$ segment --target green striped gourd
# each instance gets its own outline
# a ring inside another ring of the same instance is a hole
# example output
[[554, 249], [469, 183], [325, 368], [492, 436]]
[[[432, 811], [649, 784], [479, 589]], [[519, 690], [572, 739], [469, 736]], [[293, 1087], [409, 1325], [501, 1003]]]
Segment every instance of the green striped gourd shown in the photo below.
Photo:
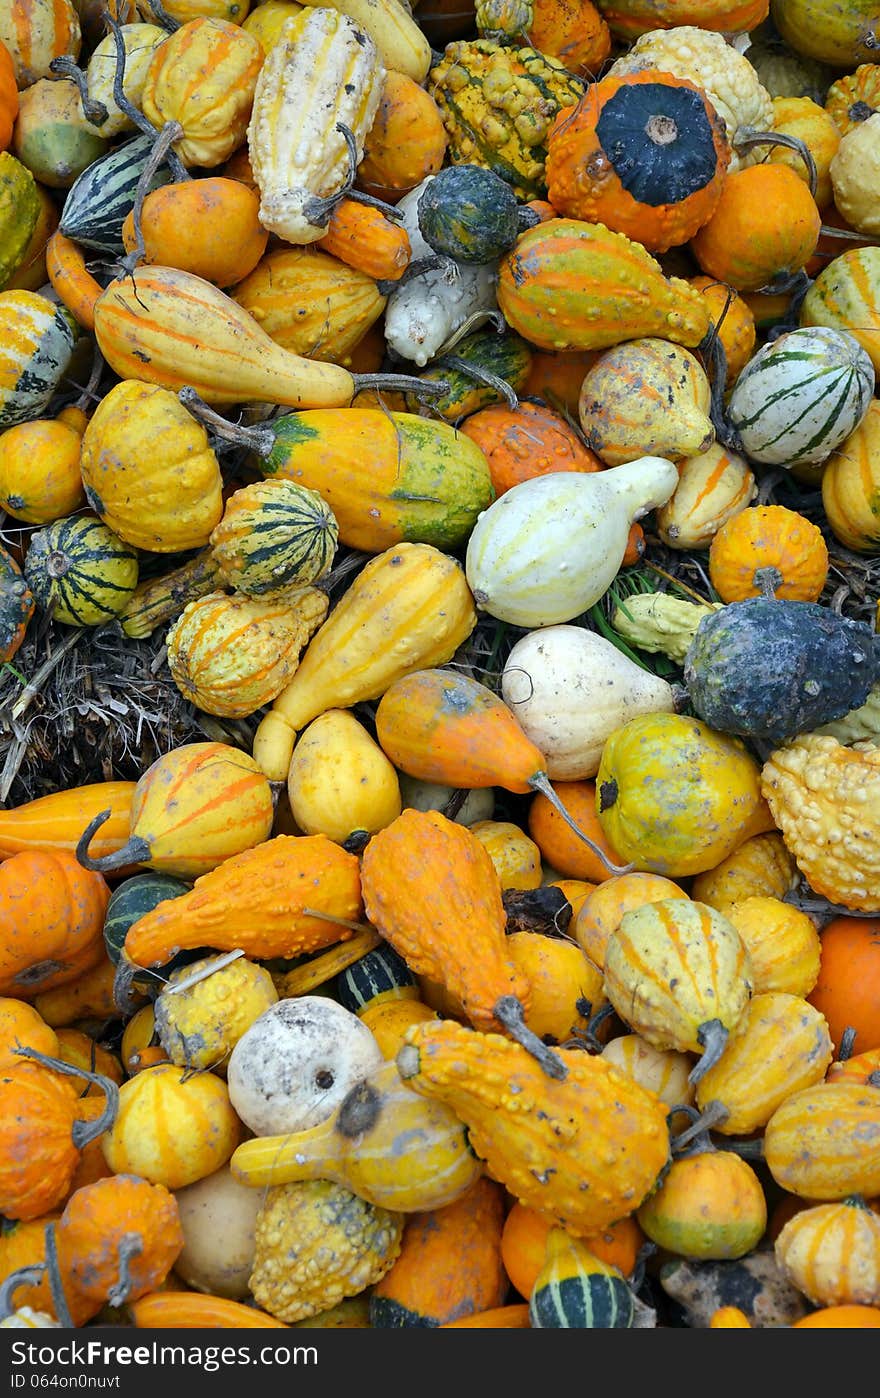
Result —
[[260, 597], [284, 587], [309, 585], [322, 577], [331, 568], [338, 541], [338, 524], [329, 506], [318, 492], [285, 479], [267, 479], [244, 486], [228, 498], [223, 516], [210, 535], [212, 559], [217, 563], [222, 580], [229, 586], [249, 597]]
[[858, 427], [869, 408], [876, 378], [871, 359], [853, 335], [832, 328], [808, 326], [783, 334], [757, 352], [739, 375], [730, 398], [728, 413], [731, 426], [743, 453], [755, 463], [787, 467], [824, 462], [845, 438]]
[[390, 999], [419, 997], [419, 988], [404, 959], [389, 944], [368, 952], [341, 973], [336, 986], [336, 996], [343, 1007], [356, 1014], [371, 1004]]
[[135, 588], [138, 578], [138, 557], [136, 551], [93, 515], [74, 515], [54, 522], [33, 535], [24, 563], [24, 574], [38, 607], [58, 621], [78, 627], [95, 626], [119, 615]]
[[6, 285], [20, 264], [37, 223], [40, 210], [40, 203], [35, 180], [30, 170], [7, 150], [0, 153], [0, 291]]
[[[116, 255], [124, 252], [122, 229], [124, 221], [133, 208], [137, 186], [155, 144], [155, 137], [141, 135], [102, 155], [83, 170], [67, 192], [61, 214], [60, 229], [63, 234], [83, 246]], [[151, 175], [145, 193], [167, 184], [172, 178], [170, 170], [163, 162]]]
[[161, 902], [178, 897], [190, 891], [191, 884], [163, 873], [149, 872], [135, 875], [121, 882], [113, 890], [107, 905], [103, 929], [104, 942], [108, 957], [115, 965], [119, 963], [125, 938], [130, 927], [140, 918], [150, 912]]
[[584, 1242], [572, 1236], [563, 1228], [554, 1225], [547, 1235], [545, 1259], [529, 1298], [530, 1328], [632, 1328], [635, 1316], [633, 1293], [620, 1270], [595, 1256]]
[[513, 332], [499, 334], [495, 329], [481, 330], [463, 339], [450, 351], [451, 359], [443, 355], [419, 377], [425, 381], [443, 380], [449, 384], [448, 390], [430, 402], [432, 410], [447, 421], [454, 423], [484, 407], [503, 402], [515, 405], [517, 392], [524, 390], [532, 362], [531, 348], [521, 337]]
[[862, 346], [870, 357], [876, 372], [880, 372], [880, 246], [870, 246], [847, 249], [834, 258], [818, 275], [808, 290], [801, 307], [800, 326], [824, 326], [850, 333]]
[[0, 291], [0, 430], [43, 416], [69, 364], [77, 335], [73, 321], [65, 309], [36, 293], [24, 290]]

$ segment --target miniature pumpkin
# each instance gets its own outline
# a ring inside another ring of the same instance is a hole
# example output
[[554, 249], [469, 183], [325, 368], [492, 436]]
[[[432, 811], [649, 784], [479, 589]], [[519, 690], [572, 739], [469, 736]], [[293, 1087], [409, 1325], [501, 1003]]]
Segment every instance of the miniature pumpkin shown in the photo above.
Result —
[[842, 1200], [855, 1193], [871, 1198], [880, 1195], [880, 1094], [875, 1087], [854, 1082], [823, 1082], [794, 1093], [779, 1105], [764, 1128], [763, 1155], [771, 1175], [780, 1187], [801, 1197], [821, 1202]]
[[786, 1275], [816, 1306], [871, 1306], [880, 1298], [880, 1220], [860, 1195], [852, 1195], [839, 1202], [821, 1204], [801, 1210], [786, 1223], [775, 1240], [775, 1254]]
[[20, 1065], [22, 1061], [16, 1050], [21, 1047], [33, 1048], [42, 1053], [57, 1057], [59, 1053], [59, 1041], [53, 1028], [45, 1023], [40, 1014], [29, 1004], [17, 996], [0, 996], [0, 1071]]
[[553, 1226], [547, 1236], [545, 1259], [531, 1290], [529, 1301], [529, 1319], [531, 1328], [574, 1328], [619, 1329], [632, 1327], [635, 1309], [632, 1291], [618, 1269], [596, 1257], [590, 1250], [588, 1243], [574, 1237], [563, 1227]]
[[5, 664], [13, 658], [23, 641], [36, 606], [35, 599], [18, 565], [9, 553], [0, 545], [0, 665]]
[[835, 1059], [839, 1056], [843, 1033], [848, 1028], [854, 1029], [859, 1053], [880, 1048], [880, 997], [877, 992], [880, 973], [880, 918], [859, 919], [840, 916], [827, 923], [822, 930], [818, 976], [809, 993], [809, 1001], [827, 1020], [835, 1048]]
[[671, 898], [687, 898], [687, 894], [673, 881], [657, 874], [632, 872], [604, 880], [587, 896], [570, 927], [578, 944], [596, 967], [603, 968], [608, 938], [619, 925], [625, 913], [644, 904]]
[[834, 536], [844, 547], [859, 553], [875, 553], [880, 543], [880, 527], [874, 507], [880, 487], [880, 401], [873, 397], [861, 422], [828, 458], [824, 465], [821, 481], [822, 503]]
[[226, 1060], [243, 1035], [265, 1010], [276, 1003], [278, 996], [268, 970], [242, 956], [230, 962], [225, 956], [203, 958], [171, 971], [154, 1003], [155, 1031], [170, 1061], [189, 1069], [218, 1069], [223, 1076], [226, 1072]]
[[[804, 141], [816, 167], [817, 185], [814, 197], [819, 210], [824, 210], [831, 204], [834, 197], [830, 169], [841, 142], [841, 132], [831, 114], [807, 95], [796, 97], [773, 97], [773, 131]], [[767, 157], [770, 162], [787, 165], [809, 186], [810, 176], [802, 156], [798, 151], [782, 146], [774, 146]]]
[[[240, 181], [220, 176], [209, 177], [167, 184], [147, 194], [140, 211], [140, 224], [144, 245], [140, 261], [175, 267], [203, 278], [222, 288], [232, 287], [252, 273], [265, 251], [269, 234], [258, 221], [259, 197]], [[126, 218], [122, 227], [122, 239], [126, 252], [131, 253], [139, 247], [133, 211]]]
[[815, 602], [820, 597], [828, 576], [828, 550], [819, 528], [796, 511], [780, 505], [757, 505], [740, 512], [723, 524], [711, 541], [709, 552], [709, 574], [713, 586], [723, 602], [728, 603], [762, 595], [762, 581], [767, 581], [776, 597]]
[[709, 548], [720, 529], [729, 521], [743, 512], [757, 493], [757, 482], [744, 457], [715, 442], [706, 450], [689, 456], [678, 462], [679, 482], [670, 499], [655, 512], [654, 518], [657, 531], [662, 541], [670, 548], [686, 551]]
[[737, 291], [757, 291], [780, 279], [802, 270], [818, 243], [822, 218], [810, 191], [797, 174], [786, 165], [762, 164], [745, 167], [727, 176], [714, 212], [693, 235], [689, 245], [702, 271], [733, 286]]
[[433, 97], [410, 76], [388, 67], [384, 75], [378, 110], [364, 141], [364, 154], [357, 170], [357, 186], [369, 194], [393, 203], [421, 183], [427, 176], [438, 173], [443, 164], [448, 141], [441, 114]]
[[724, 902], [721, 909], [734, 925], [749, 951], [754, 977], [754, 994], [779, 993], [808, 997], [815, 986], [820, 970], [821, 941], [814, 923], [806, 913], [777, 896], [751, 895], [730, 903]]
[[59, 1261], [64, 1276], [81, 1296], [93, 1304], [95, 1313], [106, 1301], [118, 1305], [158, 1288], [169, 1272], [184, 1242], [176, 1201], [164, 1186], [121, 1172], [78, 1189], [66, 1205], [56, 1227]]
[[781, 900], [797, 883], [797, 866], [779, 831], [756, 834], [744, 841], [727, 857], [713, 868], [696, 876], [691, 887], [692, 898], [724, 912], [733, 904], [755, 896]]
[[767, 1205], [761, 1181], [750, 1164], [731, 1152], [709, 1147], [675, 1159], [659, 1187], [638, 1209], [638, 1221], [646, 1236], [668, 1253], [695, 1259], [733, 1259], [743, 1257], [754, 1249], [765, 1231], [767, 1220]]
[[523, 399], [516, 408], [499, 404], [483, 408], [471, 414], [461, 423], [460, 430], [482, 450], [488, 463], [496, 498], [515, 485], [538, 474], [561, 471], [598, 471], [603, 465], [563, 417], [544, 405]]
[[38, 993], [69, 982], [104, 958], [103, 923], [111, 890], [101, 875], [84, 870], [70, 851], [60, 849], [53, 852], [46, 850], [23, 850], [0, 862], [0, 906], [4, 931], [0, 968], [0, 994], [31, 998]]

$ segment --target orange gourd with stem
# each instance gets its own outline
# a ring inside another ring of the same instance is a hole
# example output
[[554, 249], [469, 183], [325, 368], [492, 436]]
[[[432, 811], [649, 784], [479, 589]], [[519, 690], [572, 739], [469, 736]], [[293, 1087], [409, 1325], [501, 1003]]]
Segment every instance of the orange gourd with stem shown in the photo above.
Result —
[[76, 979], [83, 972], [104, 958], [103, 924], [111, 890], [100, 874], [84, 870], [70, 851], [22, 850], [0, 863], [0, 919], [4, 934], [0, 948], [0, 994], [26, 999]]
[[397, 282], [410, 264], [412, 251], [409, 236], [402, 224], [392, 221], [382, 210], [345, 197], [333, 209], [326, 232], [315, 243], [315, 247], [337, 258], [348, 266], [378, 281]]
[[759, 164], [748, 166], [728, 175], [715, 211], [690, 240], [690, 248], [703, 272], [728, 284], [741, 292], [754, 292], [779, 283], [784, 291], [788, 278], [801, 271], [816, 248], [821, 227], [821, 217], [812, 194], [793, 169], [783, 165]]
[[424, 669], [395, 680], [382, 697], [376, 712], [376, 732], [380, 745], [397, 768], [416, 779], [469, 790], [497, 786], [516, 794], [541, 793], [598, 859], [608, 875], [629, 871], [613, 863], [604, 850], [575, 824], [551, 784], [543, 753], [527, 736], [505, 703], [484, 685], [464, 675], [441, 669]]
[[542, 404], [522, 399], [515, 408], [505, 404], [497, 404], [482, 409], [468, 416], [459, 429], [482, 450], [488, 463], [496, 498], [518, 483], [538, 475], [561, 471], [593, 472], [603, 469], [603, 463], [584, 443], [578, 432], [558, 413]]
[[808, 602], [818, 601], [827, 580], [829, 565], [827, 546], [819, 528], [797, 511], [781, 505], [757, 505], [740, 512], [725, 522], [713, 537], [709, 551], [709, 575], [713, 586], [724, 604], [762, 595], [765, 585], [779, 598]]
[[[267, 248], [268, 233], [259, 222], [259, 197], [242, 182], [220, 175], [164, 185], [148, 193], [139, 212], [143, 244], [140, 261], [174, 267], [201, 277], [219, 287], [230, 287], [251, 273]], [[122, 225], [122, 240], [127, 252], [132, 253], [139, 249], [134, 208]]]
[[430, 977], [458, 997], [473, 1027], [482, 1031], [504, 1028], [536, 1057], [548, 1075], [560, 1078], [566, 1072], [559, 1058], [525, 1024], [532, 994], [528, 978], [511, 957], [506, 945], [507, 918], [502, 898], [501, 884], [487, 849], [470, 830], [437, 812], [405, 808], [398, 817], [370, 839], [361, 860], [361, 882], [366, 917], [406, 962], [413, 975]]
[[[528, 808], [527, 823], [529, 834], [541, 850], [542, 858], [551, 868], [568, 877], [600, 884], [609, 878], [608, 860], [615, 860], [619, 857], [602, 830], [596, 810], [596, 782], [591, 779], [565, 782], [551, 781], [553, 797], [549, 799], [541, 790], [536, 794]], [[576, 823], [577, 831], [559, 814], [558, 801]], [[599, 847], [600, 855], [579, 836], [578, 831], [588, 832], [591, 841]], [[617, 866], [618, 872], [627, 873], [631, 865]]]

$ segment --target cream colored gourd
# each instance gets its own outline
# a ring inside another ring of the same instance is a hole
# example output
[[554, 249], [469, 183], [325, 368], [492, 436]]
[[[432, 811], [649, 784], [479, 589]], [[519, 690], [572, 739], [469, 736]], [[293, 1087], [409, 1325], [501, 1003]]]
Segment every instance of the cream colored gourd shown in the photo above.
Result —
[[353, 1085], [385, 1060], [372, 1033], [359, 1018], [329, 997], [314, 995], [281, 1000], [262, 1015], [239, 1040], [230, 1056], [227, 1077], [230, 1100], [240, 1119], [258, 1136], [279, 1135], [306, 1130], [330, 1117]]
[[528, 629], [566, 623], [601, 599], [620, 568], [632, 523], [669, 499], [679, 481], [675, 465], [663, 457], [647, 456], [598, 473], [559, 472], [533, 478], [506, 490], [478, 519], [467, 544], [465, 574], [478, 608], [498, 619]]
[[324, 834], [338, 843], [343, 843], [355, 832], [375, 833], [388, 825], [400, 814], [402, 807], [397, 771], [380, 747], [354, 715], [349, 710], [331, 709], [320, 715], [307, 726], [296, 743], [288, 773], [287, 786], [291, 809], [295, 823], [304, 834]]
[[653, 1092], [670, 1107], [691, 1105], [695, 1097], [695, 1088], [688, 1080], [695, 1061], [692, 1055], [672, 1049], [662, 1050], [651, 1044], [639, 1034], [631, 1033], [613, 1038], [602, 1050], [602, 1057], [613, 1064], [642, 1086]]
[[256, 1220], [261, 1201], [260, 1193], [242, 1184], [232, 1176], [230, 1166], [226, 1166], [174, 1193], [184, 1237], [184, 1246], [174, 1263], [175, 1271], [182, 1281], [197, 1291], [234, 1300], [248, 1297], [250, 1276], [254, 1257]]
[[559, 625], [532, 631], [515, 643], [502, 671], [501, 694], [528, 737], [545, 755], [547, 772], [551, 780], [574, 781], [596, 776], [606, 737], [632, 718], [654, 712], [675, 712], [675, 692], [670, 684], [631, 662], [612, 642], [582, 627]]
[[[455, 792], [455, 788], [414, 778], [403, 772], [397, 772], [403, 807], [416, 809], [421, 811], [438, 810], [446, 815], [446, 809]], [[492, 820], [495, 808], [495, 790], [491, 787], [470, 790], [453, 817], [456, 823], [470, 826], [478, 821]]]

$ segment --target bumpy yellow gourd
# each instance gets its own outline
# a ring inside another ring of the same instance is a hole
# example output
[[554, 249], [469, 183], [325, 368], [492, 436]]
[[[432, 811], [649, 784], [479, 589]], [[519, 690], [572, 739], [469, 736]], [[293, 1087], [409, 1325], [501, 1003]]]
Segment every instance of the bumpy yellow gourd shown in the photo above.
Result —
[[675, 460], [706, 451], [714, 443], [715, 429], [709, 417], [711, 393], [708, 377], [695, 355], [685, 348], [657, 338], [647, 337], [620, 344], [603, 352], [584, 378], [579, 397], [579, 420], [588, 443], [607, 466], [616, 466], [650, 453]]
[[227, 954], [205, 958], [172, 971], [155, 1002], [155, 1026], [162, 1046], [173, 1063], [191, 1069], [225, 1069], [225, 1061], [232, 1049], [251, 1024], [279, 998], [269, 970], [243, 957], [230, 961]]

